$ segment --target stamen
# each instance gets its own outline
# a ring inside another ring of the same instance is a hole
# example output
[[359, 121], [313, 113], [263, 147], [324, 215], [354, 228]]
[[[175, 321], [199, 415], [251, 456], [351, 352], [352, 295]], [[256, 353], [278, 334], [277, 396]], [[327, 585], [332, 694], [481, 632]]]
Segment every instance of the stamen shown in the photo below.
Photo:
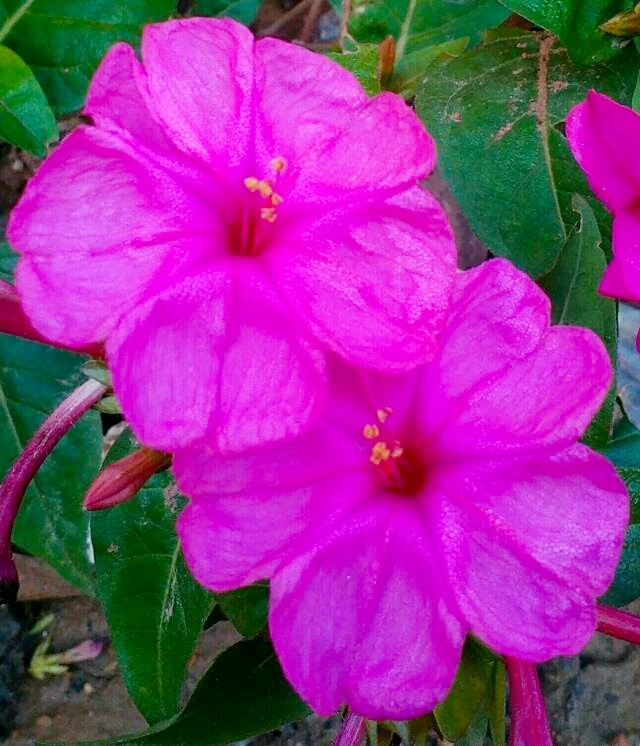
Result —
[[281, 156], [278, 156], [271, 160], [270, 165], [271, 169], [276, 172], [280, 173], [285, 171], [287, 166], [287, 162], [285, 158]]
[[365, 438], [370, 439], [374, 439], [378, 437], [380, 433], [379, 429], [376, 425], [366, 424], [363, 429], [363, 434]]
[[383, 407], [385, 408], [378, 409], [376, 413], [378, 420], [383, 424], [387, 419], [393, 412], [393, 409], [390, 407]]
[[387, 461], [391, 457], [391, 452], [384, 441], [378, 441], [372, 448], [370, 457], [370, 461], [375, 465], [380, 465], [383, 461]]
[[391, 458], [395, 459], [399, 458], [403, 455], [404, 451], [404, 449], [397, 440], [394, 444], [393, 450], [391, 452]]
[[273, 206], [276, 206], [282, 203], [284, 200], [282, 196], [274, 192], [271, 196], [271, 202]]
[[260, 217], [267, 222], [272, 223], [276, 220], [277, 216], [276, 212], [276, 208], [272, 207], [266, 208], [260, 208]]

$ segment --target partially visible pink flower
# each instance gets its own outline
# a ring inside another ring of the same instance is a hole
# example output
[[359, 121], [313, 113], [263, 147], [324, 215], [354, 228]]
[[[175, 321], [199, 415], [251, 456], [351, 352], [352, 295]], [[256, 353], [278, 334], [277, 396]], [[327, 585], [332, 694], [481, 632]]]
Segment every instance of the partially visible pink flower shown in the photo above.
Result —
[[165, 451], [204, 440], [228, 452], [296, 434], [320, 411], [326, 396], [325, 351], [332, 350], [354, 363], [386, 371], [403, 372], [429, 359], [444, 320], [455, 273], [455, 249], [447, 219], [437, 201], [416, 183], [434, 167], [435, 146], [416, 116], [398, 96], [385, 92], [370, 100], [354, 76], [326, 57], [276, 39], [255, 40], [245, 27], [230, 20], [189, 19], [148, 26], [143, 33], [141, 64], [130, 47], [119, 43], [110, 50], [92, 81], [85, 112], [94, 124], [80, 126], [62, 142], [31, 180], [9, 223], [8, 240], [21, 255], [16, 280], [27, 312], [37, 329], [55, 341], [77, 345], [104, 339], [118, 399], [137, 436], [148, 445]]
[[203, 585], [221, 592], [265, 578], [271, 579], [270, 631], [287, 677], [316, 711], [327, 715], [346, 703], [353, 712], [374, 719], [404, 719], [423, 714], [444, 698], [452, 682], [466, 632], [471, 632], [498, 652], [532, 662], [578, 651], [595, 631], [595, 600], [611, 582], [624, 537], [629, 503], [623, 483], [606, 459], [577, 442], [603, 400], [611, 380], [611, 365], [601, 341], [588, 329], [549, 326], [549, 300], [529, 278], [504, 260], [494, 260], [458, 276], [450, 316], [434, 361], [417, 371], [393, 377], [359, 371], [338, 361], [332, 364], [331, 395], [324, 415], [309, 432], [294, 441], [224, 458], [204, 448], [179, 451], [173, 462], [179, 486], [192, 499], [179, 519], [178, 530], [189, 568]]
[[592, 190], [613, 214], [613, 259], [606, 271], [599, 290], [605, 295], [640, 303], [640, 116], [632, 110], [595, 91], [590, 91], [585, 100], [573, 108], [567, 119], [566, 130], [568, 141], [574, 156], [585, 172]]

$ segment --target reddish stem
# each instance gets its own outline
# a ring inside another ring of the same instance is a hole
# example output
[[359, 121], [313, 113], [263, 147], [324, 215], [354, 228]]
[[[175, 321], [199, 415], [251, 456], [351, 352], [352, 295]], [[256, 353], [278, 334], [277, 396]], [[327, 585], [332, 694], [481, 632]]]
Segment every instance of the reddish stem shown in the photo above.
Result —
[[95, 357], [103, 357], [103, 349], [101, 345], [95, 344], [83, 346], [71, 346], [56, 344], [47, 339], [34, 328], [22, 307], [16, 287], [0, 279], [0, 332], [39, 342], [89, 354]]
[[143, 486], [153, 474], [170, 466], [171, 462], [171, 455], [145, 448], [140, 448], [133, 453], [112, 463], [103, 469], [88, 489], [84, 501], [84, 508], [90, 511], [99, 510], [115, 506], [133, 497]]
[[509, 741], [508, 746], [553, 746], [543, 697], [535, 665], [515, 658], [505, 657], [505, 662], [509, 678], [511, 722]]
[[49, 416], [38, 429], [7, 473], [0, 487], [0, 603], [15, 600], [18, 587], [18, 580], [11, 547], [11, 536], [13, 525], [26, 490], [34, 476], [52, 450], [66, 433], [80, 418], [88, 410], [103, 396], [108, 387], [91, 378], [73, 391]]
[[600, 605], [597, 609], [597, 627], [598, 631], [613, 637], [638, 645], [640, 645], [640, 618], [628, 612], [605, 606]]
[[365, 736], [366, 730], [365, 719], [361, 716], [349, 711], [344, 718], [341, 728], [334, 743], [334, 746], [360, 746]]

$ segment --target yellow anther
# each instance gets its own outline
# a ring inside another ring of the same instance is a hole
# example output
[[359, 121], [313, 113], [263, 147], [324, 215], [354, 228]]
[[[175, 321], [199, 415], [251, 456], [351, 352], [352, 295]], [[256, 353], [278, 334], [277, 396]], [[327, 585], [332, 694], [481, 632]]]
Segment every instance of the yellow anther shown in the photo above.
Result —
[[282, 196], [274, 192], [271, 196], [271, 202], [273, 206], [277, 206], [281, 204], [284, 200]]
[[272, 224], [277, 218], [276, 209], [273, 207], [266, 208], [260, 208], [260, 217], [264, 220]]
[[402, 456], [404, 450], [401, 445], [397, 442], [394, 445], [393, 449], [391, 452], [391, 458], [396, 459]]
[[378, 437], [380, 433], [379, 429], [376, 425], [366, 424], [363, 429], [363, 434], [365, 438], [370, 439], [374, 439]]
[[284, 172], [287, 166], [287, 162], [285, 158], [281, 156], [278, 156], [271, 160], [270, 165], [271, 169], [276, 172]]
[[375, 465], [378, 465], [390, 458], [391, 452], [384, 441], [378, 441], [372, 448], [370, 457], [370, 461]]
[[393, 412], [392, 408], [388, 407], [381, 408], [383, 409], [378, 409], [376, 413], [378, 420], [383, 424], [387, 419]]
[[266, 180], [258, 181], [257, 188], [261, 197], [265, 199], [270, 198], [273, 194], [273, 189], [271, 185]]
[[249, 191], [254, 192], [258, 190], [260, 182], [257, 178], [253, 177], [248, 177], [244, 179], [244, 185]]

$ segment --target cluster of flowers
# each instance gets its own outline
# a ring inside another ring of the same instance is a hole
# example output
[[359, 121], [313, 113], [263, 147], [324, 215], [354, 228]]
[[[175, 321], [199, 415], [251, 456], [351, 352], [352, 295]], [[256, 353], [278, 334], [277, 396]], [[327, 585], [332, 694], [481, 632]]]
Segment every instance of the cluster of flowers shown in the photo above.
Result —
[[[444, 698], [452, 683], [466, 635], [470, 633], [510, 660], [539, 661], [580, 650], [596, 629], [596, 600], [611, 583], [628, 519], [628, 496], [608, 460], [578, 442], [611, 386], [611, 363], [600, 339], [588, 329], [550, 325], [549, 300], [530, 278], [503, 259], [458, 273], [453, 235], [440, 205], [417, 183], [435, 167], [435, 146], [410, 108], [389, 92], [369, 99], [353, 75], [319, 54], [273, 39], [254, 40], [248, 29], [229, 20], [189, 19], [146, 27], [140, 61], [124, 43], [112, 47], [92, 81], [85, 112], [91, 120], [69, 135], [33, 177], [9, 222], [9, 242], [20, 255], [16, 287], [34, 329], [55, 343], [76, 347], [104, 343], [116, 394], [135, 433], [146, 446], [171, 453], [178, 486], [190, 499], [177, 528], [188, 565], [199, 582], [218, 592], [270, 579], [269, 630], [286, 675], [303, 698], [319, 713], [330, 714], [343, 704], [371, 719], [408, 719], [429, 711]], [[640, 143], [640, 117], [595, 94], [573, 112], [567, 130], [577, 156], [599, 193], [616, 213], [616, 258], [606, 274], [605, 288], [624, 297], [640, 298], [640, 273], [632, 272], [638, 232], [640, 155], [615, 151], [632, 136]]]

